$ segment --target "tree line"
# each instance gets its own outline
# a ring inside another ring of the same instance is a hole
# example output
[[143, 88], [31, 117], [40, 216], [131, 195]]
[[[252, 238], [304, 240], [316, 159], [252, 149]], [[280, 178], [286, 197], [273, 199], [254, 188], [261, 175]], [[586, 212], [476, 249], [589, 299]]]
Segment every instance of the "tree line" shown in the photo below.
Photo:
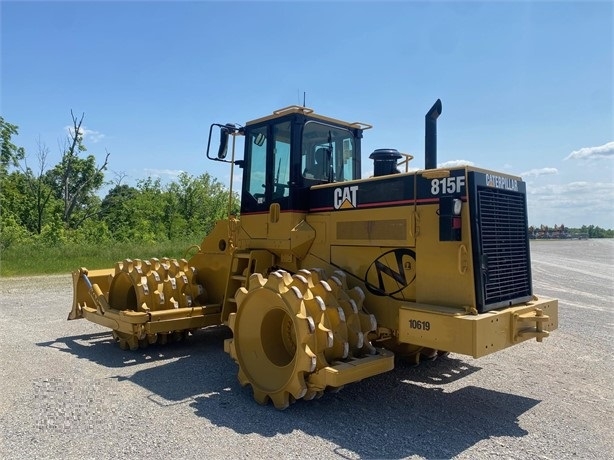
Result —
[[563, 224], [551, 227], [543, 224], [537, 227], [531, 226], [528, 229], [529, 237], [533, 239], [573, 239], [596, 238], [614, 238], [614, 230], [610, 229], [606, 229], [593, 225], [584, 225], [578, 228], [572, 228], [568, 227]]
[[[109, 166], [110, 153], [106, 151], [101, 162], [88, 152], [84, 142], [83, 114], [78, 118], [71, 110], [71, 124], [66, 136], [60, 143], [61, 155], [60, 161], [54, 165], [49, 164], [49, 148], [39, 139], [35, 155], [28, 155], [24, 148], [16, 145], [13, 140], [18, 134], [18, 127], [0, 118], [0, 250], [19, 244], [36, 244], [55, 245], [63, 243], [94, 244], [117, 241], [153, 243], [182, 238], [200, 238], [211, 230], [216, 221], [227, 217], [229, 190], [207, 173], [195, 177], [183, 172], [176, 181], [163, 185], [160, 180], [149, 177], [138, 181], [136, 186], [122, 185], [123, 176], [119, 174], [114, 183], [105, 180], [105, 172]], [[591, 225], [576, 229], [556, 225], [552, 228], [543, 225], [527, 228], [530, 238], [565, 238], [582, 237], [593, 238], [614, 237], [614, 231]], [[239, 197], [234, 193], [232, 213], [238, 214]], [[103, 198], [99, 195], [102, 186], [112, 186]]]
[[[163, 185], [160, 180], [149, 177], [138, 181], [136, 186], [122, 185], [123, 175], [119, 174], [114, 182], [105, 181], [105, 172], [108, 168], [111, 155], [107, 150], [100, 160], [88, 152], [84, 140], [83, 115], [77, 117], [71, 111], [71, 125], [65, 138], [60, 141], [61, 157], [57, 164], [49, 164], [50, 150], [41, 140], [37, 141], [37, 150], [33, 156], [17, 145], [14, 140], [18, 135], [18, 126], [10, 123], [0, 116], [0, 250], [19, 244], [101, 243], [117, 241], [145, 242], [152, 243], [179, 238], [200, 238], [212, 229], [217, 220], [225, 218], [228, 212], [229, 193], [227, 188], [207, 173], [195, 177], [183, 172], [175, 181]], [[235, 193], [232, 212], [238, 214], [238, 198]], [[104, 186], [111, 186], [104, 197], [100, 192]]]

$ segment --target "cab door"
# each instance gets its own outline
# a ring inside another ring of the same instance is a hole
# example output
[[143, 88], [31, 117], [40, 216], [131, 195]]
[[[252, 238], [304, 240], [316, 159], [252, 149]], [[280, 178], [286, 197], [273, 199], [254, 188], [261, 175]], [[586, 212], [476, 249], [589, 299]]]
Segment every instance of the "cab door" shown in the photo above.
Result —
[[[249, 234], [251, 238], [266, 238], [279, 237], [280, 230], [275, 231], [276, 235], [271, 234], [279, 221], [281, 212], [290, 210], [291, 204], [290, 196], [293, 183], [291, 176], [291, 145], [292, 141], [291, 130], [292, 123], [288, 120], [264, 125], [246, 130], [246, 155], [241, 208], [243, 227]], [[285, 229], [286, 237], [288, 237], [290, 229]]]

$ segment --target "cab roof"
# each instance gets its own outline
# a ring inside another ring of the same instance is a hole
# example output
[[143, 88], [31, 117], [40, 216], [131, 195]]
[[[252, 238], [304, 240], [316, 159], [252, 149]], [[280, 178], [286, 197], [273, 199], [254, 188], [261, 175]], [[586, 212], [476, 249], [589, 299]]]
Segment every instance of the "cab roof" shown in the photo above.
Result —
[[365, 130], [372, 128], [372, 125], [360, 122], [348, 122], [317, 114], [313, 109], [296, 105], [292, 105], [274, 111], [273, 114], [246, 122], [246, 126], [256, 124], [295, 113], [299, 113], [308, 116], [311, 118], [343, 126], [349, 128]]

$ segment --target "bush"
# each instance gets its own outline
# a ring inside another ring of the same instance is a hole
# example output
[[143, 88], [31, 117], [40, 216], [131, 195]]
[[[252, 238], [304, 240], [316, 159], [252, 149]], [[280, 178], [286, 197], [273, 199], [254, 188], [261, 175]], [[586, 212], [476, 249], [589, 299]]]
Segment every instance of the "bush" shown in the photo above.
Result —
[[14, 216], [10, 213], [2, 213], [0, 221], [0, 251], [4, 251], [13, 245], [26, 242], [30, 236], [26, 229], [18, 223]]

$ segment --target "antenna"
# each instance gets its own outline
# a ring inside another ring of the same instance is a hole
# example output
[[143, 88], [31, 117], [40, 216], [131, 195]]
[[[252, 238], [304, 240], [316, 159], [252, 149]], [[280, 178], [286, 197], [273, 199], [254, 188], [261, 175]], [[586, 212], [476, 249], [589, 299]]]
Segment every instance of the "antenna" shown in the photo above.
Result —
[[306, 97], [306, 93], [304, 90], [303, 101], [303, 107], [306, 107], [305, 102]]

